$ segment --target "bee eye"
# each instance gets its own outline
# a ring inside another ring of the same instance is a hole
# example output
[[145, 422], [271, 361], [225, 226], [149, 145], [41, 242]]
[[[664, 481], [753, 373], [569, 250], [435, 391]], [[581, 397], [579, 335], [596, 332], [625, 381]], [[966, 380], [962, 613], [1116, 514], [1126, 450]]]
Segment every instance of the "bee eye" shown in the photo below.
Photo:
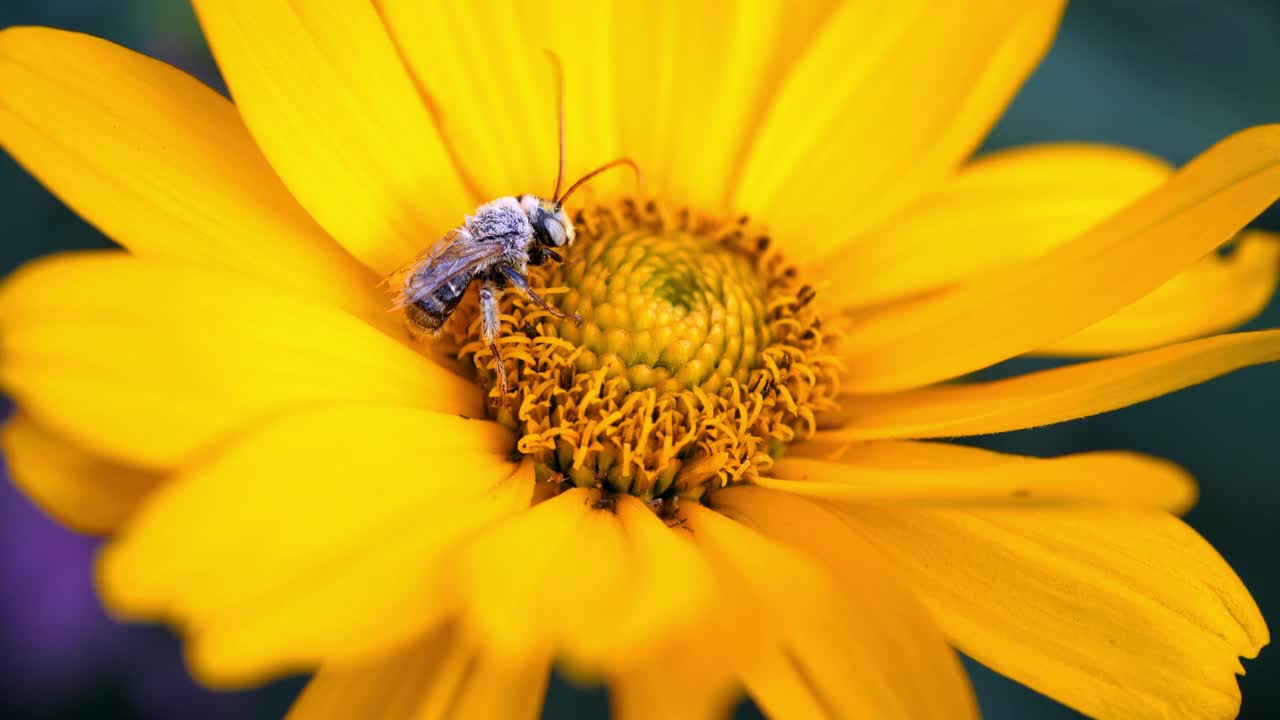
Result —
[[548, 218], [544, 225], [544, 230], [549, 244], [558, 247], [565, 246], [567, 239], [566, 234], [562, 225], [553, 219]]

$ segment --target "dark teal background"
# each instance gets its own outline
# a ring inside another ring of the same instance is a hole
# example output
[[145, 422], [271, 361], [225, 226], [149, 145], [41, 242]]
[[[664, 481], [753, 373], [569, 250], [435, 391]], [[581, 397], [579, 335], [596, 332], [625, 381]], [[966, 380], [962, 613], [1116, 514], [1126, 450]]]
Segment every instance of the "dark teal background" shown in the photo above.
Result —
[[[1280, 3], [1275, 0], [1080, 0], [1072, 3], [1054, 49], [989, 139], [988, 149], [1048, 140], [1091, 140], [1131, 145], [1181, 163], [1233, 131], [1255, 124], [1280, 121]], [[1275, 557], [1276, 516], [1280, 508], [1280, 405], [1280, 365], [1252, 369], [1134, 408], [1060, 426], [985, 439], [987, 447], [1039, 454], [1122, 447], [1169, 457], [1192, 470], [1201, 483], [1202, 499], [1188, 519], [1236, 568], [1273, 624], [1280, 624], [1280, 570]], [[28, 676], [41, 643], [0, 643], [0, 718], [279, 717], [299, 683], [232, 697], [203, 694], [181, 679], [177, 646], [163, 630], [109, 627], [91, 604], [80, 611], [112, 649], [108, 660], [62, 687], [34, 692]], [[171, 62], [218, 86], [217, 74], [186, 4], [175, 0], [0, 0], [0, 25], [45, 24], [94, 33]], [[5, 157], [0, 157], [0, 275], [35, 256], [62, 249], [105, 246], [107, 242]], [[17, 540], [0, 533], [0, 564], [15, 556], [39, 563], [65, 563], [56, 569], [74, 581], [87, 577], [88, 544], [47, 525]], [[1075, 718], [1073, 713], [974, 665], [972, 669], [986, 718]], [[1243, 718], [1280, 718], [1280, 649], [1271, 648], [1245, 667]], [[555, 685], [548, 701], [546, 717], [604, 717], [606, 705], [601, 692], [583, 693]], [[23, 618], [21, 582], [0, 594], [0, 620]], [[1, 487], [0, 518], [32, 514], [23, 500]], [[1253, 327], [1280, 327], [1280, 303], [1274, 302]], [[1273, 208], [1257, 225], [1280, 229], [1280, 213]], [[73, 546], [74, 552], [54, 554], [53, 546]]]

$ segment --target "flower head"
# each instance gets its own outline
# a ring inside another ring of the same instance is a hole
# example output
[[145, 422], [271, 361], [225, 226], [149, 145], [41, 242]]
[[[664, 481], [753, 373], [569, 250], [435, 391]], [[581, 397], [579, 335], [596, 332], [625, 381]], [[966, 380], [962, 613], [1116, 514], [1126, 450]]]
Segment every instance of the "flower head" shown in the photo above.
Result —
[[[618, 203], [595, 205], [578, 213], [580, 245], [564, 264], [532, 269], [539, 287], [564, 288], [563, 301], [586, 319], [553, 321], [548, 311], [525, 297], [513, 297], [511, 334], [502, 344], [513, 359], [515, 403], [496, 412], [496, 420], [516, 432], [518, 452], [533, 459], [539, 480], [598, 487], [659, 503], [702, 497], [707, 490], [756, 479], [793, 440], [815, 432], [818, 414], [838, 409], [840, 364], [831, 347], [830, 331], [812, 305], [816, 294], [769, 250], [769, 237], [742, 218], [721, 221], [629, 198]], [[474, 305], [464, 306], [445, 333], [462, 358], [475, 364], [480, 378], [488, 378], [493, 353], [479, 339], [481, 321]]]
[[[0, 292], [0, 380], [22, 410], [5, 428], [5, 451], [24, 490], [70, 526], [113, 536], [99, 562], [101, 593], [119, 614], [176, 623], [187, 639], [192, 670], [208, 684], [235, 686], [302, 669], [317, 672], [294, 711], [297, 717], [536, 716], [551, 663], [610, 686], [619, 716], [713, 716], [743, 688], [771, 716], [972, 717], [977, 709], [952, 647], [1064, 703], [1097, 717], [1232, 716], [1240, 703], [1234, 675], [1270, 638], [1251, 596], [1215, 551], [1173, 515], [1195, 500], [1191, 479], [1166, 461], [1121, 451], [1032, 459], [932, 441], [1051, 424], [1128, 405], [1280, 356], [1280, 331], [1213, 335], [1254, 315], [1275, 289], [1280, 253], [1275, 237], [1242, 228], [1280, 194], [1280, 126], [1255, 127], [1226, 139], [1178, 172], [1136, 152], [1086, 145], [1034, 147], [967, 159], [1050, 42], [1061, 2], [721, 4], [559, 3], [440, 6], [418, 2], [197, 0], [197, 10], [236, 104], [170, 68], [90, 37], [26, 27], [0, 33], [0, 143], [59, 195], [128, 250], [44, 259], [17, 273]], [[554, 92], [542, 48], [563, 57], [571, 168], [628, 154], [646, 171], [646, 195], [604, 177], [569, 208], [578, 237], [561, 262], [529, 268], [530, 285], [580, 326], [513, 288], [501, 298], [500, 336], [490, 347], [476, 296], [465, 297], [433, 340], [409, 334], [377, 285], [488, 199], [539, 191], [555, 164]], [[959, 380], [974, 371], [1024, 353], [1110, 357], [997, 381]], [[494, 372], [506, 372], [511, 402], [495, 405]]]

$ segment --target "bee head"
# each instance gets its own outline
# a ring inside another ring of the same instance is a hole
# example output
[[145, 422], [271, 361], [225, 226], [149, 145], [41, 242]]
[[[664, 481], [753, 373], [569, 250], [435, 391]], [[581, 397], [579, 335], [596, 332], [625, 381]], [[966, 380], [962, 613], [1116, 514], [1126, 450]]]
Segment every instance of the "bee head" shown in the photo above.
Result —
[[563, 247], [571, 244], [575, 238], [575, 229], [565, 210], [557, 204], [527, 193], [520, 198], [520, 203], [534, 230], [535, 241], [541, 245], [553, 247]]

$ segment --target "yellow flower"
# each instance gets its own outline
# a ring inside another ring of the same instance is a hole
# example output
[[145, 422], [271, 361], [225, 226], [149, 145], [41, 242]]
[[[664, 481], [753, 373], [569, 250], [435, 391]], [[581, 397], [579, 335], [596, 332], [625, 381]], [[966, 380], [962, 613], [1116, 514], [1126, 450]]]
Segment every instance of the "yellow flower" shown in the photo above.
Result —
[[[186, 635], [193, 672], [211, 685], [234, 686], [315, 669], [295, 717], [536, 717], [552, 659], [578, 677], [608, 683], [619, 717], [714, 716], [743, 688], [770, 716], [955, 717], [977, 714], [955, 649], [1084, 713], [1114, 718], [1234, 716], [1240, 701], [1235, 674], [1270, 638], [1251, 596], [1216, 552], [1176, 517], [1196, 495], [1186, 473], [1162, 460], [1119, 451], [1029, 459], [928, 440], [1033, 427], [1112, 410], [1280, 356], [1280, 331], [1214, 335], [1256, 314], [1275, 288], [1280, 257], [1276, 237], [1240, 230], [1280, 194], [1280, 126], [1255, 127], [1224, 140], [1178, 172], [1133, 151], [1086, 145], [1038, 146], [966, 160], [1052, 40], [1061, 2], [426, 3], [421, 0], [197, 0], [196, 8], [236, 104], [171, 68], [92, 37], [33, 27], [0, 33], [0, 142], [17, 160], [128, 252], [76, 253], [36, 262], [12, 276], [0, 291], [0, 381], [22, 410], [5, 427], [4, 450], [24, 490], [70, 526], [111, 536], [99, 566], [103, 597], [121, 616], [172, 621]], [[579, 237], [562, 264], [536, 269], [533, 285], [584, 324], [559, 323], [514, 292], [505, 295], [502, 344], [513, 388], [510, 409], [487, 407], [495, 366], [467, 299], [436, 342], [410, 340], [377, 283], [488, 198], [548, 190], [556, 161], [554, 95], [543, 47], [564, 61], [570, 171], [629, 154], [645, 170], [647, 196], [637, 197], [625, 177], [604, 178], [570, 204]], [[1111, 357], [997, 381], [947, 381], [1025, 353]]]

